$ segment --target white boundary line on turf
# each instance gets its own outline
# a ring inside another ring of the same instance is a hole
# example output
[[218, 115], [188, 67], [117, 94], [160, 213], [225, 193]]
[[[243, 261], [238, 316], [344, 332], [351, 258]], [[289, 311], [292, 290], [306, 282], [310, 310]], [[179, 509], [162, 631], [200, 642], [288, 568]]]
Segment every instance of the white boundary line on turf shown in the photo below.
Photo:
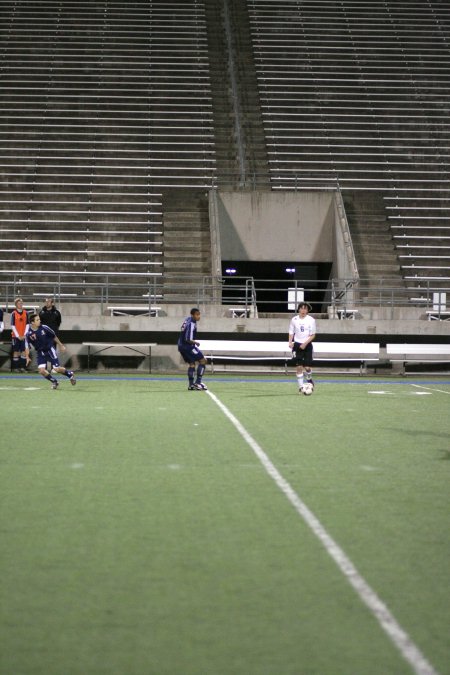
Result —
[[411, 386], [418, 388], [424, 389], [433, 392], [437, 392], [445, 394], [450, 395], [450, 391], [446, 391], [438, 389], [436, 389], [431, 387], [427, 387], [423, 385], [419, 385], [417, 384], [411, 383]]
[[340, 546], [336, 543], [313, 513], [300, 498], [288, 482], [284, 478], [260, 446], [240, 422], [220, 400], [209, 389], [207, 393], [222, 411], [253, 451], [270, 477], [287, 498], [333, 559], [347, 580], [354, 589], [362, 601], [370, 610], [400, 653], [411, 666], [414, 673], [418, 675], [439, 675], [391, 613], [388, 608], [364, 579]]

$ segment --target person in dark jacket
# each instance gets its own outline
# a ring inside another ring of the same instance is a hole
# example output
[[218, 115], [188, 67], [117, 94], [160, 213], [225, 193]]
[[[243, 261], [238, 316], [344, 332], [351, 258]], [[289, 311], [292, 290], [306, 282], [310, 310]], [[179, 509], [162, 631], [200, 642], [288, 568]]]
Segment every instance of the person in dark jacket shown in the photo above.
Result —
[[59, 329], [62, 319], [61, 313], [55, 306], [53, 297], [50, 296], [45, 299], [45, 304], [39, 313], [39, 315], [42, 324], [49, 326], [58, 336]]

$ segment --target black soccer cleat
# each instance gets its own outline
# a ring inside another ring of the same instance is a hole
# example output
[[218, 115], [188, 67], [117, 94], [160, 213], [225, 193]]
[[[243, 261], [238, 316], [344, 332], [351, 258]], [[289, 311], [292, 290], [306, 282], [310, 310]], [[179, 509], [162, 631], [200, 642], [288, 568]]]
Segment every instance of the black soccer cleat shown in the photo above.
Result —
[[194, 386], [195, 389], [198, 390], [204, 391], [208, 390], [207, 386], [203, 383], [195, 383]]
[[59, 383], [60, 382], [56, 381], [52, 383], [52, 389], [55, 390], [59, 387]]

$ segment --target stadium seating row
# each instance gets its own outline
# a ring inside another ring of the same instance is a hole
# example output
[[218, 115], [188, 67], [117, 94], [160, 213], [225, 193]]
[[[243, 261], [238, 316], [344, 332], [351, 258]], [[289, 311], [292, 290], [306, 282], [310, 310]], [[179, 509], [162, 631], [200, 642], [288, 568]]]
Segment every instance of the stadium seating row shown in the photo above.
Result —
[[450, 163], [449, 159], [450, 121], [448, 116], [450, 57], [447, 47], [450, 6], [432, 1], [427, 8], [420, 2], [388, 2], [375, 4], [358, 1], [337, 3], [330, 1], [297, 3], [291, 0], [248, 0], [256, 66], [268, 145], [271, 178], [274, 189], [300, 189], [309, 187], [312, 180], [327, 185], [334, 177], [342, 190], [383, 190], [402, 274], [408, 286], [418, 288], [432, 284], [450, 288], [450, 269], [448, 251], [445, 245], [450, 232]]
[[45, 0], [37, 4], [3, 5], [0, 10], [5, 39], [1, 56], [3, 84], [0, 117], [0, 209], [2, 248], [0, 267], [4, 269], [3, 280], [16, 271], [26, 283], [33, 270], [80, 273], [80, 283], [101, 280], [105, 273], [139, 275], [148, 280], [163, 269], [162, 187], [211, 185], [215, 175], [215, 156], [204, 4], [195, 0], [166, 3], [158, 2], [110, 3], [100, 7], [88, 2], [62, 3]]
[[[450, 121], [448, 116], [450, 57], [448, 50], [450, 7], [438, 0], [372, 3], [361, 0], [306, 0], [248, 0], [244, 3], [194, 0], [164, 3], [159, 0], [109, 3], [101, 8], [83, 0], [67, 3], [45, 0], [37, 4], [1, 5], [0, 18], [5, 37], [1, 58], [3, 83], [0, 117], [0, 217], [3, 225], [1, 267], [23, 275], [38, 269], [80, 273], [86, 283], [110, 274], [137, 274], [148, 280], [164, 271], [163, 193], [172, 188], [205, 188], [217, 185], [216, 141], [238, 136], [244, 127], [253, 130], [262, 118], [264, 153], [259, 139], [258, 161], [266, 164], [272, 190], [287, 190], [317, 187], [347, 191], [384, 190], [386, 210], [401, 272], [409, 289], [450, 288], [449, 242], [450, 222]], [[223, 22], [229, 83], [216, 82], [215, 91], [228, 90], [214, 105], [210, 76], [224, 56], [211, 42], [213, 14]], [[232, 19], [249, 22], [249, 46], [233, 36]], [[243, 139], [229, 147], [251, 154]], [[229, 96], [233, 99], [230, 110], [219, 109]], [[254, 68], [256, 85], [244, 74]], [[250, 98], [259, 109], [241, 107]], [[237, 122], [244, 109], [248, 118]]]

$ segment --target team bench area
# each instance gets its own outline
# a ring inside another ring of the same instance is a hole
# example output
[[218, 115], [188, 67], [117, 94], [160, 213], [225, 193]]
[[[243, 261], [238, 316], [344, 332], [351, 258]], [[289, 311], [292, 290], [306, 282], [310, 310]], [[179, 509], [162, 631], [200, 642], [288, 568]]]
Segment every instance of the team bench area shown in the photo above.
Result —
[[157, 306], [151, 306], [147, 305], [124, 305], [108, 306], [107, 308], [110, 313], [110, 316], [149, 316], [158, 317], [161, 307]]
[[151, 348], [157, 346], [157, 343], [123, 343], [107, 342], [109, 343], [101, 342], [84, 342], [81, 344], [87, 348], [87, 360], [88, 372], [90, 372], [90, 367], [91, 357], [112, 349], [126, 350], [140, 356], [148, 357], [148, 372], [151, 373]]
[[[214, 372], [214, 362], [220, 360], [247, 361], [282, 360], [286, 371], [288, 363], [293, 357], [287, 341], [224, 340], [206, 340], [199, 340], [201, 351], [210, 362], [212, 372]], [[314, 362], [327, 361], [356, 362], [360, 368], [360, 373], [364, 372], [367, 363], [378, 363], [380, 356], [380, 343], [364, 342], [324, 342], [314, 341]]]
[[404, 343], [388, 343], [386, 346], [386, 354], [389, 361], [401, 363], [405, 374], [407, 365], [413, 363], [445, 363], [450, 362], [450, 343], [430, 343], [426, 344]]

